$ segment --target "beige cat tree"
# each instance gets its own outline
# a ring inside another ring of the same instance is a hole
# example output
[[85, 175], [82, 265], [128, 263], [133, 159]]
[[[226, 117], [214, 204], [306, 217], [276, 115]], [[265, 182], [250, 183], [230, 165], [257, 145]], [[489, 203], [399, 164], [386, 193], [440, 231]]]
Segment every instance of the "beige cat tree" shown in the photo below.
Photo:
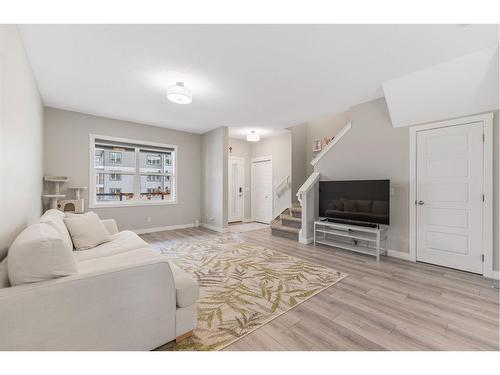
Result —
[[81, 193], [87, 188], [86, 186], [76, 187], [72, 187], [68, 188], [75, 191], [75, 199], [62, 199], [66, 197], [66, 195], [60, 193], [60, 186], [65, 183], [69, 181], [69, 178], [64, 176], [44, 176], [44, 181], [54, 184], [54, 193], [46, 194], [42, 195], [43, 198], [49, 199], [49, 207], [52, 209], [58, 209], [63, 212], [82, 213], [84, 212], [84, 201], [81, 197]]

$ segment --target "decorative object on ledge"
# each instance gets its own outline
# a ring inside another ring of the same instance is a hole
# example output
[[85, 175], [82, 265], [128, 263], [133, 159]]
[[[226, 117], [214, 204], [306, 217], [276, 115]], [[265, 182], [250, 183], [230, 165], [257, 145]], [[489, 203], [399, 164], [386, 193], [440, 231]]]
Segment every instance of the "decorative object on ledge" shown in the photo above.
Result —
[[330, 137], [325, 137], [324, 136], [323, 141], [326, 147], [335, 137], [336, 136], [332, 136]]
[[318, 153], [310, 163], [313, 166], [326, 155], [333, 146], [340, 141], [340, 140], [351, 128], [351, 122], [348, 122], [340, 131], [326, 146], [322, 148], [321, 152]]

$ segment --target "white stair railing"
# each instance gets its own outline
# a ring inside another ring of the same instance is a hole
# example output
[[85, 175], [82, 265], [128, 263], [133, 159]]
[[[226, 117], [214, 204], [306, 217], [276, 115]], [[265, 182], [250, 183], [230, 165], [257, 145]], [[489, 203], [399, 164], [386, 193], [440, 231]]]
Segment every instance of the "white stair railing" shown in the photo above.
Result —
[[325, 146], [322, 150], [310, 163], [314, 167], [341, 139], [348, 133], [351, 128], [351, 122], [348, 122], [339, 132], [329, 144]]
[[286, 183], [288, 185], [289, 185], [290, 175], [287, 175], [281, 182], [276, 185], [273, 191], [278, 195], [278, 192], [282, 186]]
[[307, 244], [312, 242], [314, 221], [317, 215], [315, 211], [315, 203], [316, 197], [319, 193], [319, 187], [320, 173], [316, 172], [313, 172], [299, 189], [297, 195], [299, 201], [302, 208], [301, 217], [301, 229], [299, 232], [299, 242]]

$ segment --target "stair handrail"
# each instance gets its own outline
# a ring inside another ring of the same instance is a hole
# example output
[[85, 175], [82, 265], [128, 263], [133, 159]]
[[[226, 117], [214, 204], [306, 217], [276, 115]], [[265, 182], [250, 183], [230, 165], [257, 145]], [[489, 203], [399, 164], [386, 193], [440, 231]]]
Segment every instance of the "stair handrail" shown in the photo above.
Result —
[[328, 145], [325, 146], [322, 150], [310, 163], [313, 166], [315, 166], [330, 150], [335, 144], [339, 142], [342, 137], [351, 129], [351, 121], [349, 121], [339, 132]]
[[318, 172], [313, 172], [304, 183], [298, 190], [296, 194], [300, 204], [301, 203], [302, 205], [302, 199], [305, 194], [319, 181], [320, 177], [320, 173]]
[[290, 180], [290, 175], [288, 175], [277, 185], [276, 185], [273, 191], [276, 192], [277, 192], [281, 185], [283, 185], [286, 181], [288, 184], [289, 178]]

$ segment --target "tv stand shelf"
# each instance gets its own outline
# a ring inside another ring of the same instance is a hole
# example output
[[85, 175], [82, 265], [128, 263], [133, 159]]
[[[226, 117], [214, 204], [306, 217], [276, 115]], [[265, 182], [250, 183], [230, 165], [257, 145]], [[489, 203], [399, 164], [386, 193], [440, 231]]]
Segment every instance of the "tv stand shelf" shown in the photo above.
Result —
[[[314, 247], [317, 243], [340, 248], [368, 255], [375, 256], [378, 262], [382, 254], [387, 255], [387, 226], [382, 226], [375, 228], [337, 223], [319, 220], [314, 222]], [[383, 242], [386, 247], [381, 247]]]

